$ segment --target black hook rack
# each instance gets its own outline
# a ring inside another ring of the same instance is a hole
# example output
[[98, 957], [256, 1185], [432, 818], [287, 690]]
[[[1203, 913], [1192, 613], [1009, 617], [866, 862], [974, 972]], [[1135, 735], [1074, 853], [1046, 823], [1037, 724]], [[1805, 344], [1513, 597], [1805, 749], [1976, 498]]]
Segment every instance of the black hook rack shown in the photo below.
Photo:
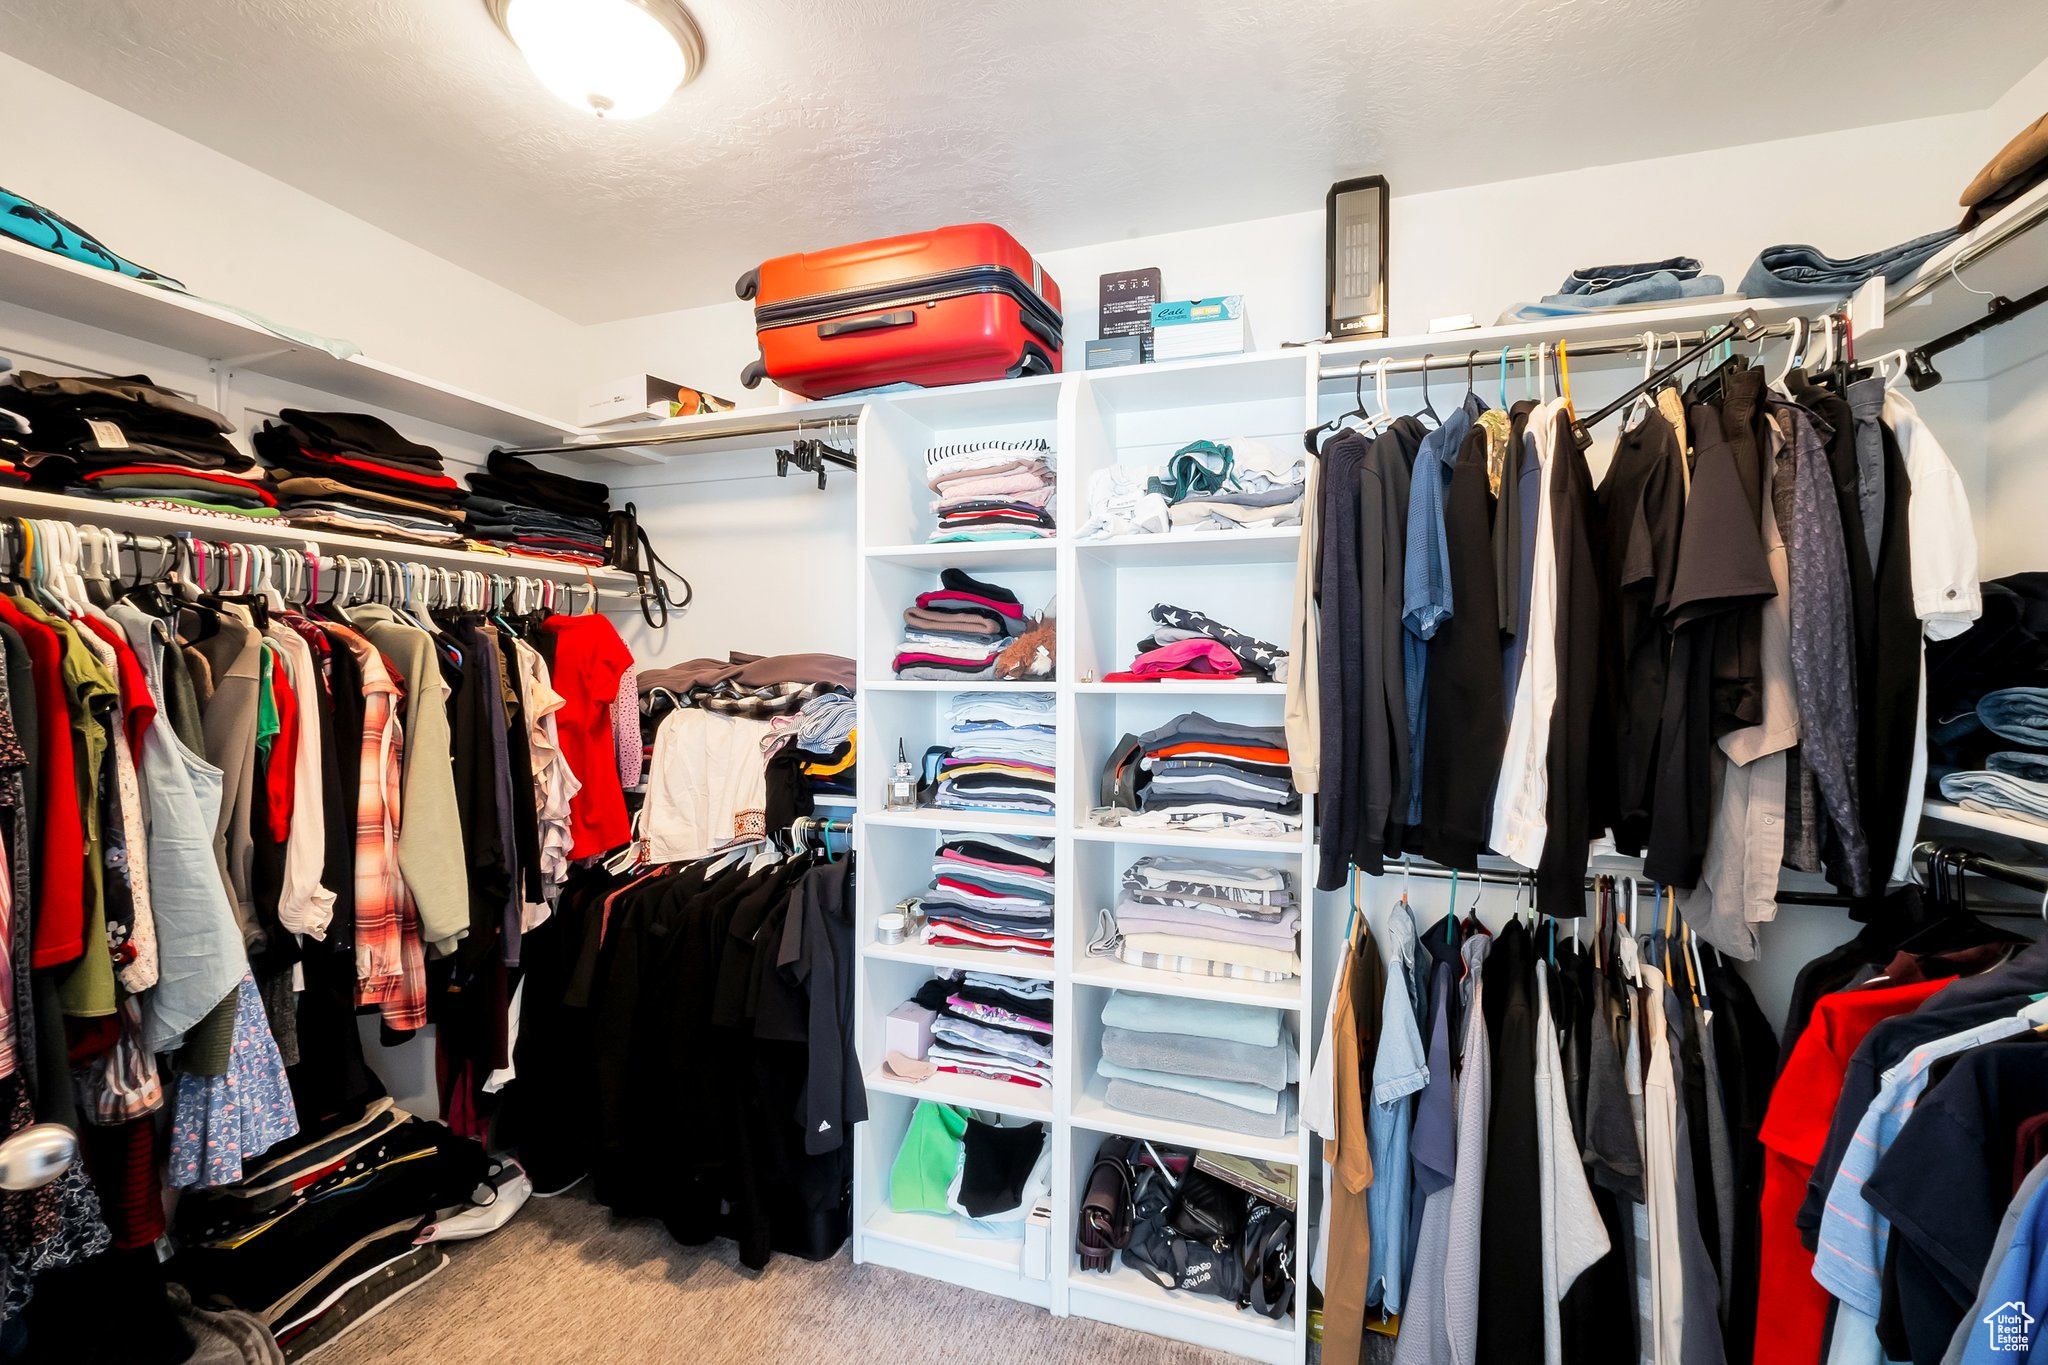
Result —
[[2001, 295], [1992, 299], [1983, 318], [1952, 331], [1908, 351], [1906, 358], [1906, 377], [1914, 391], [1922, 391], [1941, 383], [1943, 377], [1931, 362], [1933, 356], [1962, 344], [1986, 332], [2013, 320], [2048, 301], [2048, 285], [2014, 300]]
[[829, 465], [857, 471], [857, 460], [855, 456], [815, 438], [805, 438], [794, 441], [789, 449], [776, 449], [776, 470], [778, 477], [787, 477], [792, 467], [802, 472], [816, 474], [818, 488], [823, 491], [827, 486], [827, 472]]

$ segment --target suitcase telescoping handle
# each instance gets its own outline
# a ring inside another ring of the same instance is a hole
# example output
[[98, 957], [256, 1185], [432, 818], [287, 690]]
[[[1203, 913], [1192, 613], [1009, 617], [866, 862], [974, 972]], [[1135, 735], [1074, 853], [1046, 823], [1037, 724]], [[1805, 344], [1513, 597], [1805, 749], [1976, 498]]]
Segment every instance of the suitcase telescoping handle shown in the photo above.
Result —
[[817, 326], [816, 331], [818, 338], [823, 339], [912, 325], [915, 321], [915, 310], [901, 310], [893, 312], [824, 323]]

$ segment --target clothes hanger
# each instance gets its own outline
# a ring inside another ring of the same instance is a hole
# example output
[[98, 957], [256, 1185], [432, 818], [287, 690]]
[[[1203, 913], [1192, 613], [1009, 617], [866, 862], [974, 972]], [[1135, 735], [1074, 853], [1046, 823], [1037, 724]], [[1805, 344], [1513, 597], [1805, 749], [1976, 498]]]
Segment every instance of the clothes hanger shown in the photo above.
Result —
[[1504, 412], [1508, 410], [1507, 386], [1510, 363], [1511, 347], [1503, 345], [1499, 360], [1499, 407]]
[[1441, 426], [1442, 420], [1433, 407], [1430, 397], [1429, 372], [1433, 354], [1425, 353], [1421, 365], [1422, 400], [1423, 405], [1417, 417], [1426, 417], [1436, 426]]
[[[1626, 433], [1634, 429], [1655, 410], [1655, 401], [1647, 389], [1636, 397], [1622, 419], [1621, 430]], [[1652, 329], [1643, 333], [1641, 342], [1645, 355], [1642, 383], [1647, 386], [1656, 372], [1656, 360], [1661, 351], [1661, 337]]]
[[1572, 411], [1572, 403], [1570, 390], [1567, 341], [1559, 339], [1556, 350], [1558, 365], [1558, 398], [1564, 405], [1567, 412]]

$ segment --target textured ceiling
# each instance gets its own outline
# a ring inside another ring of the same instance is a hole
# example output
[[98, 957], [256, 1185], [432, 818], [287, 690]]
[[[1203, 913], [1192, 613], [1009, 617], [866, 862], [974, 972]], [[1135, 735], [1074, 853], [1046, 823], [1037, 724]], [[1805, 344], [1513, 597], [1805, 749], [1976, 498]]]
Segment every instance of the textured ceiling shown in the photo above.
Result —
[[539, 86], [475, 0], [0, 0], [0, 49], [293, 184], [583, 323], [726, 300], [735, 276], [765, 256], [960, 221], [999, 220], [1037, 251], [1316, 208], [1332, 179], [1379, 171], [1399, 194], [1982, 107], [2048, 53], [2040, 0], [1931, 4], [1923, 0], [1041, 0], [1033, 5], [947, 0], [691, 0], [709, 49], [705, 74], [651, 118], [601, 125], [559, 104]]

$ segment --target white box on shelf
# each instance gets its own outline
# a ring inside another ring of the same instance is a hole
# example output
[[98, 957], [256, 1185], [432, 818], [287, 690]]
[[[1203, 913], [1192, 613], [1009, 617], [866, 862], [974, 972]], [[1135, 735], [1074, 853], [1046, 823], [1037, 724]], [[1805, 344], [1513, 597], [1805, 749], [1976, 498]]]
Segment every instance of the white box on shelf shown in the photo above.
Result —
[[579, 410], [580, 424], [591, 427], [730, 411], [735, 407], [732, 402], [653, 375], [629, 375], [606, 381], [585, 390]]
[[884, 1022], [884, 1052], [899, 1052], [916, 1059], [925, 1059], [933, 1039], [932, 1026], [937, 1013], [907, 1000], [888, 1014]]
[[1049, 1272], [1051, 1240], [1052, 1211], [1048, 1202], [1036, 1203], [1025, 1219], [1022, 1271], [1030, 1279], [1046, 1279]]
[[1155, 362], [1242, 353], [1252, 348], [1242, 295], [1153, 304], [1152, 313]]

